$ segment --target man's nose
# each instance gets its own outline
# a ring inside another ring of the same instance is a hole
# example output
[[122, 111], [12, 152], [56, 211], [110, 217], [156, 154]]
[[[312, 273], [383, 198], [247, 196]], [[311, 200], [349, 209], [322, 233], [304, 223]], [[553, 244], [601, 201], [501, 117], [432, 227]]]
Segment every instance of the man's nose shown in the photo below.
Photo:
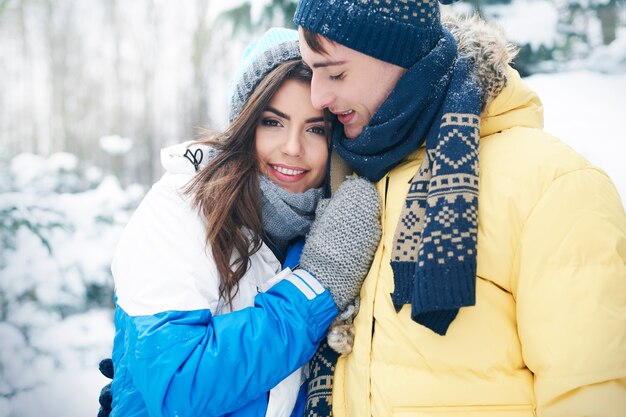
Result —
[[311, 101], [314, 108], [320, 110], [331, 107], [335, 99], [335, 95], [329, 87], [328, 82], [313, 74], [311, 85]]

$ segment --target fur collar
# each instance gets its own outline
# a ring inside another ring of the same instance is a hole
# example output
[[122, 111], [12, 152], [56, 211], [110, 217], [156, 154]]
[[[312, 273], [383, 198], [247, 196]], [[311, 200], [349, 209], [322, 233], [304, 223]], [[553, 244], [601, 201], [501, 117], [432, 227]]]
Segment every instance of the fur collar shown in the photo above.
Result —
[[482, 111], [504, 88], [508, 81], [508, 67], [518, 53], [517, 47], [507, 41], [503, 31], [492, 23], [488, 23], [478, 16], [462, 17], [442, 7], [442, 21], [444, 25], [453, 35], [457, 42], [459, 52], [474, 61], [476, 65], [474, 74], [481, 90]]

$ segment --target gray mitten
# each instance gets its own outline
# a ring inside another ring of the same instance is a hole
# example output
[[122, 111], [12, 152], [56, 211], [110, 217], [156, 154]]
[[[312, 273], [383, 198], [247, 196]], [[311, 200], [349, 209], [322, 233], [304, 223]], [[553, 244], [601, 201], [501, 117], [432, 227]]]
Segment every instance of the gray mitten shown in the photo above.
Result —
[[381, 236], [380, 214], [381, 206], [378, 194], [373, 184], [362, 178], [348, 177], [328, 201], [321, 202], [316, 213], [316, 218], [307, 237], [300, 260], [300, 267], [308, 271], [320, 281], [330, 292], [341, 314], [358, 297], [361, 286], [368, 272]]

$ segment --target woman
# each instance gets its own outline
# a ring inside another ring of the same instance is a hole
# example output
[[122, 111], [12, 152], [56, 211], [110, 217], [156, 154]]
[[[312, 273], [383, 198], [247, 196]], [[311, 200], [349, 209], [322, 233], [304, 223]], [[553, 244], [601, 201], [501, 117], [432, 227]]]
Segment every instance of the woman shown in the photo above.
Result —
[[[323, 112], [312, 107], [310, 99], [310, 72], [299, 59], [296, 31], [274, 28], [247, 49], [231, 95], [231, 124], [227, 131], [199, 143], [173, 146], [162, 151], [161, 159], [167, 173], [150, 190], [127, 225], [112, 262], [116, 303], [113, 359], [115, 374], [112, 384], [112, 416], [190, 416], [194, 415], [285, 416], [301, 413], [304, 377], [301, 367], [311, 358], [331, 321], [357, 294], [379, 238], [377, 194], [370, 183], [356, 179], [345, 182], [319, 215], [303, 250], [301, 244], [290, 245], [309, 232], [322, 191], [328, 156], [328, 121]], [[306, 269], [280, 270], [286, 256], [285, 267], [300, 262]]]

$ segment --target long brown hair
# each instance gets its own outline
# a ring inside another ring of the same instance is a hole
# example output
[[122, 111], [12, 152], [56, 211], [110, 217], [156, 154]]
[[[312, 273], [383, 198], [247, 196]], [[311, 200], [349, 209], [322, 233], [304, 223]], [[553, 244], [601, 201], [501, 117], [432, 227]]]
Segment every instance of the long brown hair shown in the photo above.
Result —
[[[194, 177], [187, 187], [186, 192], [193, 195], [193, 204], [206, 220], [206, 243], [210, 245], [215, 263], [220, 277], [219, 296], [232, 307], [232, 301], [238, 290], [238, 283], [249, 267], [250, 257], [260, 249], [263, 235], [262, 198], [258, 178], [259, 170], [255, 142], [255, 134], [258, 122], [275, 94], [286, 80], [293, 79], [311, 84], [312, 75], [310, 69], [300, 60], [292, 60], [279, 65], [262, 79], [244, 105], [240, 113], [230, 125], [226, 131], [209, 136], [199, 141], [220, 150], [216, 157]], [[327, 136], [330, 131], [329, 118], [326, 114]]]

